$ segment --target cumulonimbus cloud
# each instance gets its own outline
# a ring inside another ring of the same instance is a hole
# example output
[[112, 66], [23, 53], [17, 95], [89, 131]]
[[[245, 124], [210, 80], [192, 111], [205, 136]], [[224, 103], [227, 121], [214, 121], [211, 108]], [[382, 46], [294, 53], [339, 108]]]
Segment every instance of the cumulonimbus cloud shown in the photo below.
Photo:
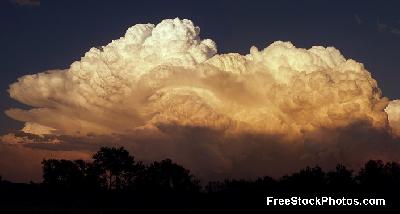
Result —
[[[218, 54], [216, 44], [211, 39], [200, 39], [200, 29], [189, 20], [167, 19], [158, 24], [139, 24], [129, 28], [124, 36], [103, 47], [90, 49], [80, 61], [74, 62], [67, 70], [55, 70], [24, 76], [10, 86], [9, 93], [12, 98], [33, 108], [28, 110], [16, 109], [7, 110], [6, 114], [14, 119], [25, 122], [24, 132], [37, 135], [74, 136], [80, 138], [91, 136], [118, 136], [116, 141], [132, 148], [139, 156], [155, 158], [166, 156], [172, 156], [200, 172], [209, 171], [228, 174], [246, 174], [244, 169], [253, 166], [250, 174], [256, 175], [269, 170], [284, 173], [272, 164], [278, 160], [289, 165], [296, 163], [353, 161], [351, 152], [361, 151], [353, 156], [368, 158], [387, 154], [385, 147], [389, 144], [397, 148], [393, 142], [399, 133], [400, 107], [398, 101], [390, 101], [382, 95], [377, 83], [361, 63], [345, 58], [336, 48], [316, 46], [307, 49], [297, 48], [290, 42], [277, 41], [263, 49], [251, 47], [248, 55], [241, 55], [236, 53]], [[381, 145], [376, 143], [380, 139], [384, 139]], [[361, 139], [353, 139], [351, 134]], [[206, 165], [207, 159], [213, 162]]]

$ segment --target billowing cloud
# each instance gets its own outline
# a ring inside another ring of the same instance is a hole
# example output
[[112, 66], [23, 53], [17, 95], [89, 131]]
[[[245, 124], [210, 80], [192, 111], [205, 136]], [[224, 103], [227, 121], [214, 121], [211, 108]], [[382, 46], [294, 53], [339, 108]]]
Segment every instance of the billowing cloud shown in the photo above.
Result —
[[400, 137], [400, 100], [395, 100], [391, 101], [385, 110], [388, 114], [388, 118], [390, 125], [392, 131], [394, 135]]
[[376, 157], [397, 158], [398, 147], [389, 131], [400, 114], [388, 107], [389, 100], [382, 95], [377, 83], [361, 63], [345, 58], [336, 48], [315, 46], [308, 49], [298, 48], [289, 42], [277, 41], [263, 49], [251, 47], [248, 55], [241, 55], [236, 53], [218, 54], [216, 45], [211, 39], [200, 39], [200, 29], [189, 20], [167, 19], [158, 24], [139, 24], [129, 28], [124, 36], [103, 47], [90, 49], [80, 61], [72, 63], [69, 69], [48, 71], [22, 77], [10, 86], [9, 93], [12, 98], [33, 108], [28, 110], [12, 109], [6, 111], [7, 115], [26, 124], [22, 132], [45, 136], [49, 135], [74, 137], [83, 141], [97, 142], [106, 139], [119, 145], [124, 145], [140, 157], [146, 159], [173, 158], [203, 175], [212, 176], [218, 174], [238, 176], [244, 175], [281, 174], [305, 164], [330, 164], [340, 162], [352, 164], [363, 159]]

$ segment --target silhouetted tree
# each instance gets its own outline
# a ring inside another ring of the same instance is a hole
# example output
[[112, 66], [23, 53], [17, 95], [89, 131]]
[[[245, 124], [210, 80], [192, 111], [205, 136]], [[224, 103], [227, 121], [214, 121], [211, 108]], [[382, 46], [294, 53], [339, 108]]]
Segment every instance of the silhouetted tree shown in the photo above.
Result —
[[237, 193], [241, 194], [254, 190], [254, 186], [252, 181], [250, 181], [242, 179], [236, 180], [237, 179], [229, 180], [231, 179], [226, 179], [223, 184], [224, 188], [225, 189], [222, 189], [223, 192], [232, 193]]
[[[94, 162], [49, 159], [43, 161], [43, 183], [46, 185], [14, 183], [0, 180], [0, 210], [5, 213], [10, 213], [23, 206], [19, 213], [29, 213], [33, 210], [42, 213], [127, 213], [133, 212], [131, 202], [135, 202], [134, 211], [150, 213], [170, 212], [177, 213], [224, 213], [257, 213], [258, 209], [274, 209], [275, 207], [265, 206], [265, 196], [285, 197], [292, 196], [302, 196], [303, 192], [308, 197], [316, 195], [325, 196], [356, 198], [383, 198], [387, 201], [388, 207], [399, 207], [400, 201], [398, 194], [400, 187], [400, 165], [395, 162], [384, 163], [378, 160], [367, 161], [355, 178], [353, 172], [342, 165], [337, 165], [335, 170], [326, 173], [319, 167], [308, 167], [278, 180], [268, 177], [261, 177], [254, 180], [238, 179], [227, 179], [223, 181], [214, 181], [205, 186], [205, 192], [200, 191], [199, 181], [188, 170], [168, 159], [154, 162], [146, 167], [140, 162], [136, 162], [129, 152], [122, 148], [102, 148], [93, 156]], [[91, 187], [106, 187], [106, 190], [124, 189], [124, 191], [98, 191]]]
[[170, 159], [166, 159], [159, 162], [155, 162], [146, 168], [145, 178], [144, 185], [148, 188], [159, 191], [175, 191], [182, 192], [180, 191], [192, 192], [196, 192], [200, 190], [199, 181], [195, 179], [193, 175], [190, 174], [190, 171], [181, 166], [177, 164], [172, 162]]
[[387, 178], [385, 183], [387, 187], [393, 190], [393, 191], [397, 191], [400, 190], [400, 166], [398, 163], [394, 162], [387, 162], [384, 167], [385, 173]]
[[135, 178], [140, 174], [144, 167], [141, 162], [135, 162], [134, 157], [129, 154], [129, 152], [122, 147], [118, 148], [114, 148], [103, 147], [93, 156], [94, 162], [91, 171], [96, 175], [98, 180], [102, 183], [105, 188], [110, 189], [120, 189], [129, 185], [134, 182]]
[[368, 189], [378, 190], [379, 188], [383, 187], [385, 183], [387, 180], [387, 178], [383, 162], [380, 160], [369, 160], [359, 172], [357, 177], [356, 177], [359, 182], [363, 187], [363, 188]]
[[265, 192], [270, 191], [275, 191], [277, 186], [277, 181], [274, 179], [268, 176], [263, 176], [265, 177], [259, 178], [255, 181], [255, 183], [257, 186], [258, 191], [262, 191], [265, 195]]
[[208, 193], [215, 193], [220, 192], [225, 189], [225, 186], [223, 182], [219, 181], [212, 181], [208, 182], [204, 189]]
[[328, 172], [327, 175], [327, 181], [328, 185], [335, 190], [343, 190], [348, 191], [350, 187], [354, 187], [355, 183], [355, 181], [353, 177], [353, 171], [347, 169], [344, 165], [340, 164], [339, 163], [336, 167], [335, 171]]
[[258, 178], [255, 180], [249, 180], [241, 179], [237, 180], [235, 179], [227, 179], [223, 181], [225, 182], [216, 181], [212, 181], [208, 183], [205, 187], [205, 190], [209, 193], [221, 192], [228, 193], [236, 193], [240, 194], [251, 193], [251, 194], [258, 193], [264, 193], [267, 191], [271, 191], [275, 189], [273, 187], [278, 183], [273, 178], [266, 176], [264, 177]]
[[315, 191], [320, 190], [324, 188], [326, 184], [326, 179], [325, 174], [320, 167], [317, 166], [312, 168], [311, 167], [307, 167], [289, 176], [283, 176], [280, 181], [280, 182], [285, 188], [306, 191]]
[[78, 187], [83, 185], [85, 180], [85, 173], [86, 169], [82, 160], [73, 161], [67, 160], [62, 160], [51, 159], [42, 161], [43, 175], [43, 183], [54, 186], [65, 187]]

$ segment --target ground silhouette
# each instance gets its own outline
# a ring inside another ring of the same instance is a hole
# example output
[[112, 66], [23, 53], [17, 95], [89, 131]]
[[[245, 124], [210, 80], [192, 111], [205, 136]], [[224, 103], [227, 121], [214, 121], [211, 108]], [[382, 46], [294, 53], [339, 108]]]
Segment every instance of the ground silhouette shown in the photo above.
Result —
[[[395, 162], [385, 163], [379, 160], [370, 160], [356, 173], [340, 164], [332, 171], [324, 172], [319, 166], [307, 167], [297, 172], [276, 179], [266, 176], [252, 180], [234, 179], [228, 179], [221, 181], [211, 181], [204, 185], [200, 185], [200, 181], [187, 169], [169, 159], [154, 162], [146, 165], [137, 160], [122, 147], [116, 148], [102, 147], [93, 157], [91, 161], [46, 159], [42, 161], [43, 173], [43, 182], [26, 184], [14, 183], [0, 179], [0, 213], [145, 213], [262, 213], [294, 209], [305, 209], [309, 212], [314, 211], [326, 211], [341, 212], [345, 209], [357, 212], [373, 210], [387, 212], [400, 207], [400, 201], [398, 195], [400, 188], [400, 165]], [[336, 198], [384, 198], [387, 206], [349, 206], [345, 207], [309, 206], [266, 206], [266, 200], [268, 196], [279, 198], [301, 197], [306, 198], [329, 196]]]

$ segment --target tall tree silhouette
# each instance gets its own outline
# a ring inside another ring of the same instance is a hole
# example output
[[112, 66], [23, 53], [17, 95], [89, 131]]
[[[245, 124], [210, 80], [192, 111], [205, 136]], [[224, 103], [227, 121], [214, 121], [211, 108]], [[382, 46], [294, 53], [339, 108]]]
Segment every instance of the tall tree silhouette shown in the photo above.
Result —
[[337, 191], [339, 190], [344, 191], [349, 191], [349, 188], [354, 187], [355, 183], [355, 181], [353, 175], [353, 171], [347, 169], [344, 165], [340, 164], [339, 163], [336, 167], [335, 171], [331, 171], [327, 173], [327, 182], [329, 186], [333, 189]]
[[381, 160], [369, 160], [360, 171], [357, 177], [357, 179], [362, 186], [367, 189], [371, 189], [376, 191], [382, 188], [385, 184], [387, 180], [384, 164]]
[[129, 152], [122, 147], [118, 148], [114, 148], [102, 147], [93, 157], [93, 170], [97, 175], [97, 177], [104, 187], [108, 189], [120, 189], [127, 186], [132, 183], [135, 178], [144, 167], [141, 162], [136, 163], [133, 156], [130, 155]]
[[81, 160], [72, 161], [68, 160], [62, 160], [51, 159], [42, 161], [43, 175], [43, 183], [54, 186], [63, 187], [78, 187], [83, 185], [85, 178], [86, 167], [85, 166], [85, 162]]
[[391, 188], [399, 189], [400, 187], [400, 166], [398, 163], [394, 162], [389, 162], [384, 165], [386, 175], [388, 178], [386, 182], [387, 182], [387, 185], [391, 186]]
[[320, 167], [316, 166], [317, 167], [307, 167], [289, 176], [284, 176], [282, 177], [280, 183], [285, 187], [289, 189], [287, 190], [294, 189], [304, 191], [316, 191], [320, 190], [324, 188], [326, 184], [326, 174], [325, 174]]
[[200, 187], [199, 183], [190, 172], [190, 171], [181, 166], [177, 164], [172, 162], [170, 159], [166, 159], [159, 162], [155, 162], [148, 166], [146, 170], [145, 181], [146, 186], [158, 191], [181, 191], [194, 192], [199, 191]]

